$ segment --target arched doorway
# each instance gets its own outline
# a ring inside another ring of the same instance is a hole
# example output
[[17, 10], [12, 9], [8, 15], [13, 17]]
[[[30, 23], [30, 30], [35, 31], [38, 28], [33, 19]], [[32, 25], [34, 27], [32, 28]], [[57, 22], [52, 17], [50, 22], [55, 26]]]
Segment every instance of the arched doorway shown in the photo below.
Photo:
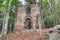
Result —
[[31, 29], [32, 27], [32, 22], [30, 18], [26, 18], [25, 21], [24, 25], [25, 23], [25, 27], [23, 28], [27, 29]]

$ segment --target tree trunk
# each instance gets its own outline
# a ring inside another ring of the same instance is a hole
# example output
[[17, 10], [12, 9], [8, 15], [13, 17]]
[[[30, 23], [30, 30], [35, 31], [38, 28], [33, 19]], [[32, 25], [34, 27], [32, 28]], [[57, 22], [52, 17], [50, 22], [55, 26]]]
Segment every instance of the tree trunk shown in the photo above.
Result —
[[2, 34], [2, 40], [6, 40], [6, 36], [8, 24], [8, 21], [9, 17], [7, 12], [6, 11], [5, 9], [4, 14], [4, 18], [3, 23]]
[[9, 0], [8, 6], [8, 10], [7, 7], [4, 11], [4, 17], [2, 29], [2, 40], [6, 40], [6, 37], [8, 25], [9, 15], [10, 11], [11, 3], [12, 0]]

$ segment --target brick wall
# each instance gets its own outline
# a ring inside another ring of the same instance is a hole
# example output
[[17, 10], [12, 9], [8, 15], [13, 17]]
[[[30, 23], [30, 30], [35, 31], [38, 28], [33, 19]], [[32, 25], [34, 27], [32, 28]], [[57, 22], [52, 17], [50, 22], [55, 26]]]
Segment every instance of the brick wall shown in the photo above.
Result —
[[[37, 30], [28, 30], [21, 32], [16, 32], [19, 34], [13, 33], [8, 33], [7, 36], [7, 40], [40, 40], [40, 33], [39, 29]], [[49, 31], [49, 29], [46, 29], [41, 31], [42, 35], [41, 33], [42, 37], [42, 40], [44, 40], [44, 36], [45, 34], [49, 34], [50, 29]], [[1, 40], [1, 37], [0, 39]]]

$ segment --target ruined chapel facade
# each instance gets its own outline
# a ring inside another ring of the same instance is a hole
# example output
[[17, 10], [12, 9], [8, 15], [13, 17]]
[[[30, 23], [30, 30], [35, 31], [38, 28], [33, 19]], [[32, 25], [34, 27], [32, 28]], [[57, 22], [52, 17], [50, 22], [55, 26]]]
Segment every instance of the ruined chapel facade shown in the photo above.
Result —
[[17, 14], [15, 22], [15, 26], [14, 30], [17, 31], [21, 31], [33, 29], [40, 29], [38, 28], [42, 27], [42, 21], [41, 17], [40, 8], [39, 9], [38, 5], [34, 4], [28, 4], [24, 6], [19, 6], [17, 9]]

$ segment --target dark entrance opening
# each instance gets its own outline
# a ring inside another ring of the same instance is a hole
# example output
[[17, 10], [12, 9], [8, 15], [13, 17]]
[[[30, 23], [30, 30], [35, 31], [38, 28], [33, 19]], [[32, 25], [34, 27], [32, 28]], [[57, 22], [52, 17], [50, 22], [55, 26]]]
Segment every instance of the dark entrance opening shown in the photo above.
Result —
[[30, 18], [27, 18], [25, 21], [25, 28], [27, 29], [31, 29], [32, 27], [32, 22]]

